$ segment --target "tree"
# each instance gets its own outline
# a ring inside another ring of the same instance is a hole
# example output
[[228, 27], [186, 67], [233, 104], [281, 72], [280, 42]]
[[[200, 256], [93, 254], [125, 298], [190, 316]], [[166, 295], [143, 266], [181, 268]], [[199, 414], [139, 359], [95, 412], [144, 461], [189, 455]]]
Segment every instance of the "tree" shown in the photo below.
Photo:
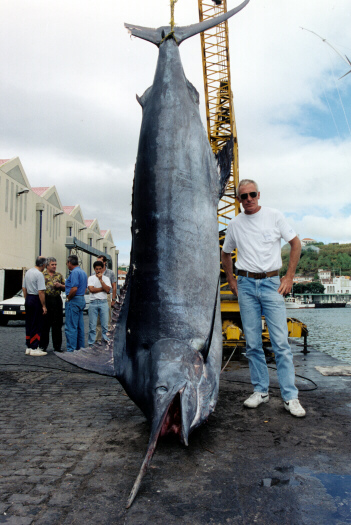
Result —
[[312, 282], [305, 285], [305, 289], [306, 289], [305, 293], [310, 293], [319, 294], [319, 293], [323, 294], [325, 290], [325, 288], [323, 284], [319, 282]]

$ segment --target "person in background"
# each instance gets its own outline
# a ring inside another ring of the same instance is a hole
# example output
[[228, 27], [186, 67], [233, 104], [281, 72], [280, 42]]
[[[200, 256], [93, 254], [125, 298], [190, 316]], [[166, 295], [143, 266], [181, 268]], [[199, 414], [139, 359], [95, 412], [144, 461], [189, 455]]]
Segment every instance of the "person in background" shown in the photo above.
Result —
[[96, 336], [97, 319], [99, 314], [101, 323], [102, 335], [102, 339], [107, 342], [109, 340], [107, 336], [109, 316], [109, 308], [107, 298], [110, 292], [111, 286], [110, 280], [104, 273], [104, 267], [103, 262], [98, 260], [93, 265], [95, 272], [88, 280], [88, 288], [90, 293], [89, 314], [89, 328], [88, 343], [90, 347], [95, 342]]
[[26, 314], [25, 318], [26, 334], [26, 347], [25, 354], [33, 356], [43, 356], [48, 354], [40, 347], [42, 332], [43, 318], [47, 313], [45, 298], [45, 280], [43, 274], [46, 264], [46, 258], [39, 255], [36, 259], [35, 267], [28, 270], [25, 275], [22, 288], [25, 301], [25, 308]]
[[[101, 261], [103, 264], [103, 274], [110, 279], [111, 285], [111, 289], [107, 296], [108, 305], [109, 309], [109, 329], [111, 324], [112, 309], [115, 304], [117, 296], [117, 280], [113, 271], [107, 268], [106, 264], [107, 260], [106, 256], [102, 255], [97, 258], [97, 261]], [[101, 327], [100, 316], [98, 316], [96, 330], [96, 342], [101, 342]]]
[[[258, 205], [260, 194], [256, 181], [246, 179], [239, 182], [237, 190], [237, 198], [245, 210], [230, 221], [222, 251], [222, 264], [232, 293], [238, 296], [241, 318], [246, 339], [246, 356], [249, 362], [251, 381], [254, 387], [254, 392], [244, 403], [244, 407], [253, 408], [269, 401], [269, 375], [262, 344], [262, 332], [261, 315], [265, 317], [276, 362], [279, 383], [285, 409], [297, 417], [304, 417], [306, 413], [298, 399], [298, 391], [295, 385], [295, 374], [291, 349], [288, 342], [288, 332], [284, 296], [291, 291], [295, 271], [300, 258], [301, 242], [280, 211]], [[281, 251], [281, 238], [291, 245], [289, 264], [285, 277], [279, 278], [279, 270], [282, 266]], [[234, 279], [231, 252], [237, 248], [236, 266], [238, 278]]]
[[65, 315], [65, 331], [67, 347], [67, 352], [72, 352], [85, 347], [84, 323], [83, 316], [83, 312], [86, 304], [84, 296], [87, 288], [87, 275], [79, 266], [78, 257], [75, 255], [70, 255], [67, 259], [67, 267], [70, 272], [65, 283], [66, 298]]
[[61, 352], [62, 340], [63, 308], [61, 292], [65, 290], [65, 281], [61, 273], [56, 272], [57, 262], [54, 257], [47, 257], [47, 266], [43, 273], [45, 280], [46, 289], [45, 294], [45, 298], [47, 313], [44, 318], [43, 324], [42, 339], [41, 345], [44, 351], [46, 351], [49, 344], [49, 340], [50, 328], [52, 332], [52, 341], [55, 352]]

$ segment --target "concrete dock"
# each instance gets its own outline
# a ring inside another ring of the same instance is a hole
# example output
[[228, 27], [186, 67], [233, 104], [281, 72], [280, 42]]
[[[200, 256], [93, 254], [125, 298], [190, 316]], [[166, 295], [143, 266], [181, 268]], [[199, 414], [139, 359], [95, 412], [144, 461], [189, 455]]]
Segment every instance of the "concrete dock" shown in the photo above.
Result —
[[243, 401], [252, 391], [246, 359], [231, 362], [222, 375], [219, 401], [215, 412], [205, 424], [190, 436], [189, 447], [184, 447], [174, 438], [162, 439], [134, 503], [130, 510], [125, 509], [127, 498], [139, 470], [148, 443], [149, 429], [143, 415], [127, 396], [116, 380], [80, 370], [56, 358], [51, 351], [46, 357], [31, 357], [24, 354], [24, 325], [20, 322], [0, 327], [1, 431], [0, 456], [0, 524], [21, 525], [57, 525], [163, 524], [312, 525], [351, 524], [351, 376], [323, 376], [315, 366], [331, 367], [342, 363], [311, 348], [307, 355], [301, 354], [301, 347], [293, 346], [296, 373], [313, 381], [297, 378], [301, 402], [307, 412], [306, 418], [294, 418], [283, 408], [273, 364], [270, 370], [271, 379], [270, 402], [254, 410], [243, 408]]

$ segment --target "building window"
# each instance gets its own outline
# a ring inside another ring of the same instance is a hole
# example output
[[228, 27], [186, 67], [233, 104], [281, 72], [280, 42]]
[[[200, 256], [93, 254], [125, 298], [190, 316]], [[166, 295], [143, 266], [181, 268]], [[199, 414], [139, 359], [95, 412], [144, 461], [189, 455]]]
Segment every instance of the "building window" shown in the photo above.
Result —
[[6, 179], [6, 185], [5, 202], [5, 212], [8, 212], [8, 207], [9, 191], [9, 181], [10, 180]]
[[10, 220], [13, 220], [13, 213], [14, 195], [14, 184], [15, 183], [11, 182], [11, 187], [10, 204]]

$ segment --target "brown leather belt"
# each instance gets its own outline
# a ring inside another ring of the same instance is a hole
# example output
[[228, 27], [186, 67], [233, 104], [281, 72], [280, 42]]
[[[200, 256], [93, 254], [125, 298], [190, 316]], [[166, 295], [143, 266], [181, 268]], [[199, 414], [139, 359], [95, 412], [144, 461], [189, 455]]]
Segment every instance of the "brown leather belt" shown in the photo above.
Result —
[[268, 277], [279, 276], [279, 270], [271, 271], [269, 272], [255, 273], [242, 270], [238, 270], [237, 273], [238, 275], [255, 279], [263, 279]]

